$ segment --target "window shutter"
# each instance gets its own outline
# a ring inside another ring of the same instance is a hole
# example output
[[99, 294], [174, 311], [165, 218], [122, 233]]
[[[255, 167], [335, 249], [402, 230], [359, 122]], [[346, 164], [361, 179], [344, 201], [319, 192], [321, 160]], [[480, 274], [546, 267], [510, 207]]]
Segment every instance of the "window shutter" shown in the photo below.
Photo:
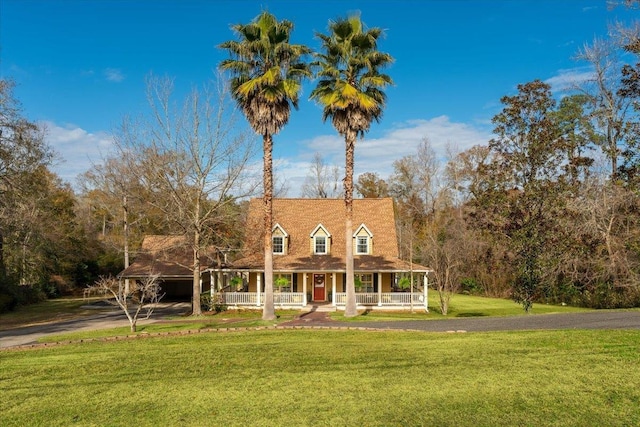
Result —
[[380, 273], [374, 273], [373, 276], [373, 288], [374, 292], [378, 292], [378, 274]]
[[298, 292], [297, 281], [297, 275], [294, 271], [294, 273], [292, 273], [292, 292]]

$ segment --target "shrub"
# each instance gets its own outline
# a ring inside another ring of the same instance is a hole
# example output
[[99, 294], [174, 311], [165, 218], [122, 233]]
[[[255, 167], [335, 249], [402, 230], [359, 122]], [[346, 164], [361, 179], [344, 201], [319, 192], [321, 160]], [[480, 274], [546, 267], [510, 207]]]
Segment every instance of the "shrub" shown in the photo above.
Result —
[[223, 301], [222, 295], [215, 293], [212, 298], [211, 293], [202, 293], [201, 296], [201, 304], [204, 311], [208, 311], [215, 312], [216, 314], [227, 310], [228, 308]]
[[9, 294], [4, 293], [0, 293], [0, 314], [8, 312], [14, 310], [17, 304], [17, 299], [13, 296]]

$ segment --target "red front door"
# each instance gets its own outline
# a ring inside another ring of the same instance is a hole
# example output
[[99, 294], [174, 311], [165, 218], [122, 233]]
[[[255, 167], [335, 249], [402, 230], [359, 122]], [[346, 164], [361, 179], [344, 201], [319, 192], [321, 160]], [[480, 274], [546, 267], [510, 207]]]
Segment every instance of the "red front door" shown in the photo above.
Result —
[[313, 296], [313, 301], [326, 301], [325, 292], [325, 274], [313, 274], [313, 285], [314, 289]]

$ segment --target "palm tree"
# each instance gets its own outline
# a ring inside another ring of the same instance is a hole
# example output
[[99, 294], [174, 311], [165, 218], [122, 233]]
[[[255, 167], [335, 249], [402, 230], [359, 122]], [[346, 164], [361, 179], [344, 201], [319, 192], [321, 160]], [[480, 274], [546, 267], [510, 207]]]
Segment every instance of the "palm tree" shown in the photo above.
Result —
[[319, 83], [309, 97], [318, 102], [323, 108], [323, 122], [330, 118], [334, 127], [345, 139], [345, 169], [344, 192], [346, 213], [345, 220], [346, 255], [346, 301], [345, 316], [357, 316], [354, 280], [353, 247], [353, 171], [355, 142], [358, 136], [363, 137], [370, 127], [372, 121], [380, 122], [386, 97], [382, 89], [393, 82], [388, 75], [381, 73], [380, 69], [390, 64], [394, 60], [390, 55], [377, 51], [377, 40], [384, 33], [378, 28], [366, 29], [358, 14], [347, 18], [329, 22], [330, 35], [316, 34], [322, 42], [323, 53], [317, 55], [317, 59], [313, 64], [318, 70]]
[[249, 123], [256, 133], [263, 137], [263, 197], [264, 219], [265, 297], [263, 315], [264, 320], [275, 320], [275, 314], [273, 298], [272, 209], [273, 187], [272, 153], [273, 135], [279, 132], [289, 119], [292, 106], [297, 109], [299, 93], [302, 79], [312, 76], [308, 65], [302, 58], [311, 52], [308, 47], [289, 43], [290, 34], [293, 29], [293, 23], [286, 20], [278, 22], [276, 18], [267, 12], [263, 12], [250, 23], [233, 25], [232, 29], [239, 39], [222, 43], [219, 47], [227, 50], [232, 58], [221, 61], [220, 68], [231, 73], [230, 83], [233, 97], [241, 108]]

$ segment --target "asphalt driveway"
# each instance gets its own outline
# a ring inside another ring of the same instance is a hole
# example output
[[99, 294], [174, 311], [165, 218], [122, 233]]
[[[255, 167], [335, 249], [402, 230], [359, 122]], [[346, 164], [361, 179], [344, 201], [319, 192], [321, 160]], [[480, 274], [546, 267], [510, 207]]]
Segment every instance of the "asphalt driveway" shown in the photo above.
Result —
[[[640, 329], [640, 311], [603, 311], [575, 313], [527, 315], [499, 317], [456, 318], [437, 320], [413, 320], [354, 322], [343, 322], [333, 321], [320, 313], [309, 316], [301, 316], [299, 321], [287, 322], [291, 325], [349, 327], [357, 327], [386, 330], [409, 330], [433, 332], [478, 332], [520, 330], [599, 329]], [[105, 311], [101, 310], [90, 316], [77, 319], [0, 331], [0, 349], [36, 343], [43, 336], [68, 332], [125, 326], [129, 324], [124, 314], [120, 311], [113, 310]], [[190, 304], [186, 303], [162, 304], [155, 310], [152, 319], [138, 322], [142, 325], [162, 320], [169, 316], [184, 314], [190, 309]]]
[[[0, 331], [0, 349], [36, 343], [39, 338], [49, 335], [61, 334], [71, 332], [104, 329], [125, 326], [129, 326], [129, 322], [125, 314], [118, 308], [96, 309], [95, 313], [88, 316], [64, 321], [41, 324]], [[191, 307], [190, 303], [161, 303], [154, 311], [151, 318], [147, 320], [139, 320], [137, 325], [142, 325], [152, 323], [164, 319], [169, 316], [174, 316], [183, 314], [189, 311]]]

